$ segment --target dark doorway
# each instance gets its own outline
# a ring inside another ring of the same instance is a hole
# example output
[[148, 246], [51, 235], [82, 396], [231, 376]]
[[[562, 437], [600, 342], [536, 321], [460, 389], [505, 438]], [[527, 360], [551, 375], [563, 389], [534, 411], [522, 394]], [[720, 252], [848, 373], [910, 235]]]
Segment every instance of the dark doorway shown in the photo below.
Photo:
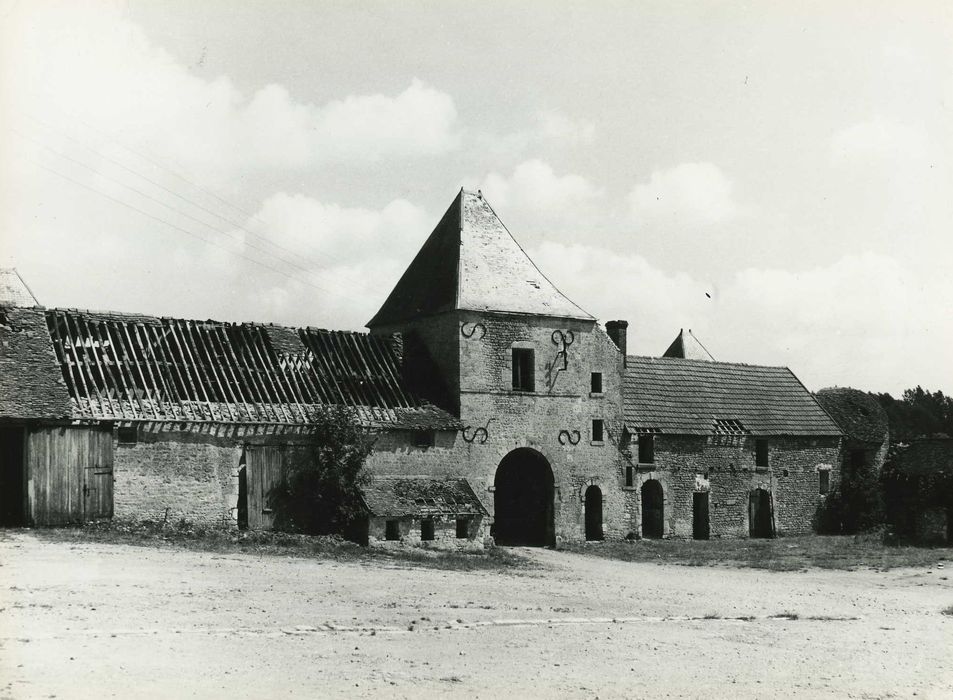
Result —
[[759, 488], [751, 491], [749, 499], [749, 535], [753, 538], [772, 538], [774, 534], [771, 493], [764, 489]]
[[710, 535], [709, 504], [709, 492], [697, 492], [693, 494], [693, 539], [705, 540], [709, 539]]
[[248, 530], [248, 496], [247, 467], [242, 465], [239, 471], [237, 518], [238, 526], [240, 530]]
[[4, 427], [0, 429], [0, 526], [26, 526], [24, 463], [24, 429]]
[[603, 510], [602, 505], [602, 493], [598, 486], [593, 485], [588, 488], [585, 493], [585, 539], [588, 541], [600, 541], [604, 539], [602, 523]]
[[548, 462], [540, 453], [528, 448], [520, 448], [508, 454], [501, 462], [496, 473], [494, 485], [494, 519], [493, 534], [497, 544], [543, 546], [555, 544], [554, 518], [554, 477]]
[[658, 480], [652, 479], [645, 482], [641, 489], [642, 513], [642, 533], [644, 538], [662, 538], [664, 533], [664, 497], [662, 487]]

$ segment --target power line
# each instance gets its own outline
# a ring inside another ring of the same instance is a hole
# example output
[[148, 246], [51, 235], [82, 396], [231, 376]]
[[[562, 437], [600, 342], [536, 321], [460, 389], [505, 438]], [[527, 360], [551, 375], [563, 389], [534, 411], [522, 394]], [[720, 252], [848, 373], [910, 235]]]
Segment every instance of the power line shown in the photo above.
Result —
[[[42, 169], [85, 189], [132, 210], [155, 221], [163, 224], [197, 239], [208, 245], [215, 247], [242, 258], [254, 264], [272, 271], [290, 280], [295, 280], [284, 271], [248, 256], [220, 245], [195, 233], [145, 211], [135, 206], [70, 177], [39, 162], [34, 160], [33, 163]], [[331, 293], [327, 290], [305, 279], [298, 279], [298, 281], [325, 293]]]

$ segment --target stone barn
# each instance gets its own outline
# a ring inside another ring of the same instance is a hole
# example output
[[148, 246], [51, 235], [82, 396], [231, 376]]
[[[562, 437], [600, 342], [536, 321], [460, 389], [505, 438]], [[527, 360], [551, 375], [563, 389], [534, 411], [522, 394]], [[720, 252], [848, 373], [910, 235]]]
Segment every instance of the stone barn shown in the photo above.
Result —
[[40, 307], [16, 274], [0, 276], [0, 487], [6, 524], [58, 524], [113, 517], [268, 529], [274, 523], [267, 496], [290, 449], [303, 442], [315, 412], [327, 405], [351, 406], [361, 425], [375, 436], [367, 467], [372, 479], [366, 493], [368, 541], [470, 546], [489, 534], [497, 543], [539, 545], [630, 536], [669, 537], [767, 536], [810, 531], [816, 506], [839, 469], [840, 430], [788, 369], [714, 362], [691, 332], [679, 336], [665, 358], [626, 357], [627, 322], [600, 322], [560, 292], [526, 254], [481, 194], [461, 190], [373, 318], [364, 333]]

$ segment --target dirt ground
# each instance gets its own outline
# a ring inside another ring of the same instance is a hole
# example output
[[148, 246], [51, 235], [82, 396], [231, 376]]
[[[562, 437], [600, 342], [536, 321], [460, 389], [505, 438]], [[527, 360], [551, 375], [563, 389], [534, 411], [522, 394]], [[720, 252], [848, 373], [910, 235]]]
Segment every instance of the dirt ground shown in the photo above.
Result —
[[541, 567], [511, 572], [463, 572], [325, 560], [195, 552], [180, 549], [41, 541], [27, 531], [0, 531], [0, 698], [170, 698], [391, 697], [664, 697], [953, 698], [953, 617], [940, 612], [953, 605], [953, 563], [915, 570], [778, 572], [628, 563], [547, 550], [524, 550]]

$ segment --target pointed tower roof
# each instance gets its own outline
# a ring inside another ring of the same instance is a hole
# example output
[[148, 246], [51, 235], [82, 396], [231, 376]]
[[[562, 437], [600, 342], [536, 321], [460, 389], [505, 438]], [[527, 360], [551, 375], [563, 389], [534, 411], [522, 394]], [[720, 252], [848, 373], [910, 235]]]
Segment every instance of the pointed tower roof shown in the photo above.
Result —
[[417, 317], [453, 310], [491, 311], [590, 320], [594, 318], [567, 298], [545, 277], [515, 240], [482, 195], [461, 190], [443, 217], [422, 247], [368, 327], [398, 323]]
[[38, 301], [15, 268], [0, 268], [0, 305], [23, 307], [33, 307], [40, 306]]
[[693, 334], [690, 328], [686, 335], [684, 329], [680, 329], [679, 334], [662, 356], [664, 357], [711, 361], [716, 361], [707, 350]]

